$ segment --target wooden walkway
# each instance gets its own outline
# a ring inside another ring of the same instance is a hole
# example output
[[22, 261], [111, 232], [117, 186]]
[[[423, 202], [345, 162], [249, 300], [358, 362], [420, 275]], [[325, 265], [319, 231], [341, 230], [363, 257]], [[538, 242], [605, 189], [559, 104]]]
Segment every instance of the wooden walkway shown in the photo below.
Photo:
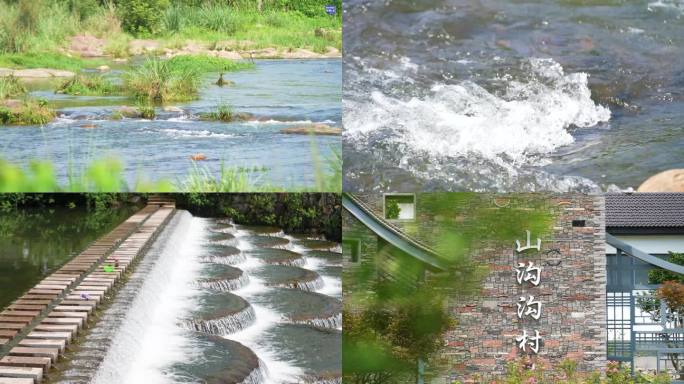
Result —
[[52, 366], [65, 351], [76, 334], [87, 325], [88, 318], [125, 272], [130, 264], [143, 253], [173, 214], [176, 205], [162, 197], [150, 197], [148, 205], [133, 215], [106, 235], [100, 238], [58, 270], [47, 277], [0, 312], [0, 384], [33, 384], [41, 382]]

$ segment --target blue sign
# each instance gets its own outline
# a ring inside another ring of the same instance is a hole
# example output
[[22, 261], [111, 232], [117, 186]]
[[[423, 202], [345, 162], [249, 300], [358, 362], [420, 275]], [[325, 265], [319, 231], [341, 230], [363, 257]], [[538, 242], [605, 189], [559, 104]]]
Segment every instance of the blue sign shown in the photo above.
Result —
[[330, 15], [335, 15], [336, 13], [336, 6], [332, 5], [326, 5], [325, 8], [327, 14]]

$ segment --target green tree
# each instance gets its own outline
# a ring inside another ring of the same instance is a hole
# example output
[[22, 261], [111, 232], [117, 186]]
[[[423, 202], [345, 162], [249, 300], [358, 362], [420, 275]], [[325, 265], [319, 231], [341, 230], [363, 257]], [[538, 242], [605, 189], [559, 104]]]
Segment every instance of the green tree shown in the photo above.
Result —
[[[656, 322], [660, 322], [663, 316], [667, 316], [666, 320], [675, 328], [684, 328], [684, 275], [679, 274], [659, 268], [649, 271], [649, 283], [662, 285], [655, 293], [652, 297], [650, 294], [637, 298], [637, 305], [644, 311], [650, 314], [651, 318]], [[679, 354], [673, 353], [669, 355], [671, 364], [679, 376], [679, 380], [684, 380], [684, 354]], [[681, 348], [681, 342], [674, 341], [671, 334], [660, 334], [661, 338], [669, 348]], [[684, 253], [669, 252], [669, 261], [675, 264], [684, 265]], [[661, 301], [664, 301], [669, 309], [666, 314], [661, 312]]]
[[169, 5], [169, 0], [118, 0], [116, 4], [121, 17], [122, 25], [124, 29], [132, 33], [137, 34], [154, 33], [159, 30], [160, 24], [165, 11]]

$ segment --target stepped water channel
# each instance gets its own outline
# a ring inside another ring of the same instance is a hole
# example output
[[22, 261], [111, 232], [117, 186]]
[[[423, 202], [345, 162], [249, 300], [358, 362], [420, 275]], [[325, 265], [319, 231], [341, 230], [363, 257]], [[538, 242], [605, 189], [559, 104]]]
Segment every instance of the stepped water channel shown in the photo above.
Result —
[[148, 383], [341, 383], [341, 253], [340, 244], [313, 237], [287, 235], [278, 228], [242, 226], [223, 220], [194, 217], [189, 212], [178, 210], [109, 304], [99, 315], [98, 321], [73, 345], [63, 362], [57, 364], [58, 373], [50, 376], [49, 383]]

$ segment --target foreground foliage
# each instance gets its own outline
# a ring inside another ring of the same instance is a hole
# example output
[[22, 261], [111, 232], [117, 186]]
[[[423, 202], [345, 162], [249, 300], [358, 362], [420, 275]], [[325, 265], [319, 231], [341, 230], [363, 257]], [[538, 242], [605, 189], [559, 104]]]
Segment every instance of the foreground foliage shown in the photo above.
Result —
[[[636, 373], [633, 377], [629, 368], [617, 362], [609, 362], [604, 372], [582, 373], [577, 372], [577, 362], [570, 360], [563, 361], [558, 367], [548, 368], [536, 361], [524, 358], [510, 362], [507, 367], [507, 373], [505, 377], [491, 382], [491, 384], [668, 384], [672, 381], [666, 374], [654, 375], [643, 373]], [[451, 384], [461, 384], [458, 380]]]
[[[193, 162], [193, 166], [186, 176], [174, 182], [167, 180], [152, 181], [139, 176], [132, 186], [126, 180], [122, 163], [115, 159], [102, 159], [93, 161], [83, 169], [67, 168], [67, 184], [60, 184], [52, 163], [48, 161], [31, 161], [26, 168], [0, 160], [0, 192], [133, 192], [170, 192], [174, 191], [189, 192], [264, 192], [307, 191], [326, 192], [320, 186], [341, 186], [341, 165], [329, 165], [330, 170], [337, 166], [338, 171], [332, 170], [317, 176], [317, 187], [294, 187], [276, 186], [260, 182], [258, 175], [268, 169], [261, 167], [248, 168], [240, 167], [232, 167], [222, 164], [217, 175], [206, 167]], [[340, 192], [338, 188], [330, 192]]]
[[[420, 196], [422, 213], [441, 218], [438, 226], [421, 226], [419, 222], [402, 224], [403, 231], [434, 246], [448, 267], [445, 272], [433, 273], [425, 270], [423, 263], [389, 246], [379, 244], [376, 253], [359, 255], [359, 263], [343, 272], [343, 284], [345, 291], [343, 319], [345, 330], [343, 334], [343, 382], [358, 384], [380, 384], [416, 382], [421, 360], [434, 372], [439, 370], [439, 360], [447, 331], [459, 332], [458, 321], [448, 310], [447, 301], [466, 299], [480, 293], [482, 280], [488, 272], [488, 268], [470, 257], [481, 248], [514, 241], [519, 228], [529, 228], [537, 234], [544, 234], [552, 229], [555, 217], [545, 205], [543, 196], [511, 195], [506, 205], [493, 210], [492, 199], [471, 193], [427, 193]], [[364, 237], [365, 232], [349, 234]], [[399, 216], [397, 209], [392, 215]]]

